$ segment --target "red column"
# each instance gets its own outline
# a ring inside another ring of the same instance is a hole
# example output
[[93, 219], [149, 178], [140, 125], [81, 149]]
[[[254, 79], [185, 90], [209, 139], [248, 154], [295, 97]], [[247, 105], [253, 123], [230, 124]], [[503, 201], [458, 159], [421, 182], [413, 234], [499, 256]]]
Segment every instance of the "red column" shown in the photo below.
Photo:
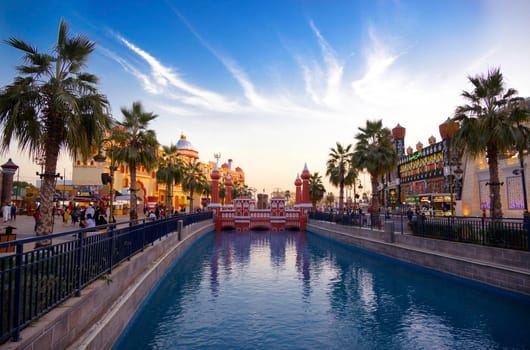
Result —
[[211, 202], [212, 204], [216, 204], [220, 203], [219, 194], [219, 180], [221, 176], [217, 168], [217, 164], [216, 164], [211, 174], [212, 184], [212, 198]]
[[302, 203], [311, 203], [310, 199], [309, 190], [309, 180], [311, 176], [311, 175], [307, 168], [307, 164], [304, 164], [304, 169], [301, 175], [302, 181]]
[[232, 182], [230, 174], [228, 174], [225, 180], [225, 188], [226, 192], [225, 201], [225, 205], [232, 205], [232, 191], [231, 193], [232, 187]]
[[294, 183], [296, 187], [295, 202], [295, 204], [300, 204], [302, 200], [302, 196], [301, 191], [302, 181], [300, 178], [299, 173]]

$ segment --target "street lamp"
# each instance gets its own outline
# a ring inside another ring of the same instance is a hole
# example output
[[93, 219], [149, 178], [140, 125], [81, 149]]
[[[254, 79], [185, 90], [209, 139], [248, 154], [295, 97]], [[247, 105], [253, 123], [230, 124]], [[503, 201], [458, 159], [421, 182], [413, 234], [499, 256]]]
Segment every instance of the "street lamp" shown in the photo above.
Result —
[[114, 190], [113, 186], [114, 180], [114, 173], [117, 169], [117, 166], [114, 165], [113, 150], [113, 143], [109, 140], [103, 140], [101, 145], [101, 149], [105, 152], [104, 156], [100, 151], [95, 157], [94, 155], [94, 160], [99, 163], [106, 163], [107, 156], [110, 152], [110, 161], [109, 170], [110, 174], [104, 173], [101, 174], [101, 177], [103, 185], [109, 184], [109, 223], [115, 223], [113, 207], [114, 197]]

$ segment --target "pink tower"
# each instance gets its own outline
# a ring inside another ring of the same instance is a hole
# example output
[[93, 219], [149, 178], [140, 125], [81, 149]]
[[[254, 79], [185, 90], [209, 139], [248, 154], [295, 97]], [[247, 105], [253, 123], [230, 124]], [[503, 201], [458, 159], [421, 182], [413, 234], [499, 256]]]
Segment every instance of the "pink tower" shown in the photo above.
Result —
[[212, 186], [212, 198], [208, 208], [214, 212], [214, 217], [216, 228], [216, 230], [221, 230], [222, 225], [221, 220], [220, 214], [221, 206], [219, 196], [219, 180], [222, 176], [218, 170], [217, 162], [211, 174]]
[[302, 195], [301, 191], [302, 181], [299, 174], [297, 174], [297, 177], [294, 183], [296, 187], [295, 202], [295, 204], [300, 204], [302, 200]]
[[303, 171], [301, 175], [302, 183], [302, 199], [301, 203], [305, 204], [310, 203], [311, 203], [310, 199], [309, 190], [309, 180], [311, 176], [310, 172], [307, 168], [307, 164], [305, 164], [304, 167]]
[[230, 174], [227, 174], [224, 185], [225, 185], [226, 196], [225, 197], [225, 205], [233, 205], [232, 198], [232, 185], [233, 185]]
[[219, 180], [221, 177], [221, 175], [218, 169], [217, 163], [216, 163], [213, 170], [211, 174], [212, 186], [212, 195], [211, 204], [218, 204], [220, 203], [219, 194]]

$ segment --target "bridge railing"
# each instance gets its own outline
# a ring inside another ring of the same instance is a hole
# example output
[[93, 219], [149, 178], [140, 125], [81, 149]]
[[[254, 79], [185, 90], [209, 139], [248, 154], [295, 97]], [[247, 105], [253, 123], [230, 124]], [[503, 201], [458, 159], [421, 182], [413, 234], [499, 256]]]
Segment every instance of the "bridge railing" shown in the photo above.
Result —
[[322, 212], [310, 212], [308, 215], [310, 219], [333, 222], [338, 224], [362, 227], [370, 229], [381, 229], [384, 221], [392, 221], [396, 232], [412, 234], [419, 236], [498, 247], [521, 250], [529, 250], [530, 220], [521, 218], [512, 218], [494, 219], [486, 217], [436, 216], [419, 216], [409, 217], [405, 214], [386, 214], [382, 215], [368, 214], [341, 214]]
[[[146, 246], [151, 245], [157, 240], [177, 230], [178, 221], [182, 219], [185, 226], [212, 218], [212, 212], [176, 216], [161, 220], [147, 219], [129, 221], [60, 233], [0, 243], [0, 248], [15, 247], [16, 253], [0, 257], [0, 295], [1, 299], [0, 310], [0, 344], [10, 339], [19, 340], [20, 330], [72, 296], [79, 296], [83, 288], [99, 278], [105, 278], [117, 265], [144, 250]], [[54, 244], [34, 250], [24, 251], [24, 245], [32, 245], [46, 239], [51, 239]]]

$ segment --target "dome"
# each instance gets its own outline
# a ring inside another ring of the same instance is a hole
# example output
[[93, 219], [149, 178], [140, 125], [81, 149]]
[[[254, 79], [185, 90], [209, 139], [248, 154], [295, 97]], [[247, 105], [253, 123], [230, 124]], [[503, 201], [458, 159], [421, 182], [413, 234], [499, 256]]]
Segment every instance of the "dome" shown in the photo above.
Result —
[[177, 149], [182, 150], [194, 150], [192, 143], [187, 140], [185, 135], [183, 134], [182, 133], [179, 141], [178, 141], [176, 145]]
[[199, 152], [194, 149], [194, 147], [191, 142], [189, 142], [184, 134], [181, 134], [180, 140], [177, 142], [176, 147], [180, 155], [187, 157], [191, 159], [197, 159], [199, 158], [198, 153]]

